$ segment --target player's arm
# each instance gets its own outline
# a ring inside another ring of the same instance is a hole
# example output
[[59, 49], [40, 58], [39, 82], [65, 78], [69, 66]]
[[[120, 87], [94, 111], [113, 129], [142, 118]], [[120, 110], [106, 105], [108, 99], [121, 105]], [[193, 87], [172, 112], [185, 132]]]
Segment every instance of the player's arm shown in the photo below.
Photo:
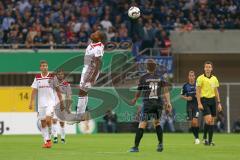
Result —
[[70, 84], [67, 88], [66, 100], [66, 104], [67, 112], [70, 113], [71, 112], [70, 108], [71, 110], [71, 102], [72, 94]]
[[181, 98], [187, 101], [191, 101], [192, 99], [192, 97], [190, 96], [186, 96], [186, 90], [184, 85], [181, 92]]
[[201, 102], [201, 87], [203, 82], [201, 81], [203, 81], [201, 77], [198, 77], [196, 81], [196, 96], [198, 105], [198, 109], [201, 110], [203, 110], [203, 106]]
[[134, 105], [136, 104], [136, 102], [141, 95], [141, 93], [143, 89], [144, 83], [144, 79], [141, 77], [138, 83], [137, 92], [136, 92], [134, 97], [131, 101], [131, 104]]
[[172, 107], [170, 99], [170, 95], [169, 91], [168, 86], [164, 86], [163, 89], [163, 98], [165, 99], [166, 105], [166, 111], [167, 109], [170, 113], [172, 109]]
[[30, 110], [32, 110], [34, 105], [35, 100], [37, 92], [37, 90], [38, 89], [34, 88], [32, 90], [30, 102], [29, 107]]
[[201, 88], [202, 87], [198, 86], [196, 88], [196, 96], [198, 104], [198, 108], [201, 110], [203, 110], [203, 107], [201, 101]]
[[55, 89], [58, 97], [59, 99], [61, 112], [62, 111], [64, 110], [64, 104], [61, 92], [59, 86], [56, 86]]
[[131, 100], [131, 104], [134, 105], [136, 104], [136, 102], [141, 95], [141, 90], [138, 90], [135, 94], [134, 98]]
[[95, 66], [94, 64], [94, 70], [93, 68], [94, 71], [89, 81], [92, 82], [94, 82], [99, 71], [99, 70], [101, 63], [101, 57], [100, 56], [98, 57], [94, 57], [94, 62]]
[[214, 92], [215, 90], [215, 95], [218, 109], [219, 112], [223, 110], [222, 109], [220, 97], [218, 89], [218, 87], [215, 87]]

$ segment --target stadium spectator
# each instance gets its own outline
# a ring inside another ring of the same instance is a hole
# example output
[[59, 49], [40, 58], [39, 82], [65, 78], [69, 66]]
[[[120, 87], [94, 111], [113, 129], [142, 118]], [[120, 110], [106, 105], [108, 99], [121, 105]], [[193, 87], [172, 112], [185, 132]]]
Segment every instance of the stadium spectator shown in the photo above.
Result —
[[[142, 39], [143, 41], [141, 49], [155, 47], [163, 47], [164, 43], [161, 43], [157, 30], [158, 26], [167, 33], [171, 30], [181, 31], [204, 30], [211, 30], [215, 29], [219, 30], [230, 29], [240, 29], [240, 21], [239, 17], [240, 11], [240, 2], [237, 0], [217, 0], [213, 1], [205, 0], [187, 0], [183, 1], [175, 0], [170, 1], [166, 0], [158, 1], [149, 0], [133, 1], [121, 1], [111, 0], [107, 1], [99, 0], [74, 0], [68, 1], [64, 0], [52, 1], [39, 1], [21, 0], [17, 1], [0, 1], [0, 27], [4, 35], [0, 39], [4, 43], [9, 43], [9, 38], [11, 30], [15, 30], [11, 25], [17, 24], [19, 29], [17, 34], [22, 33], [23, 43], [27, 44], [27, 47], [31, 46], [31, 42], [33, 38], [28, 36], [33, 34], [29, 32], [42, 32], [41, 37], [47, 37], [51, 34], [53, 34], [54, 41], [58, 44], [66, 43], [64, 45], [73, 44], [77, 46], [81, 28], [84, 27], [88, 35], [96, 30], [100, 24], [109, 34], [108, 40], [114, 37], [114, 32], [119, 34], [120, 39], [132, 39], [135, 43], [135, 39]], [[127, 15], [127, 9], [133, 5], [138, 6], [141, 10], [142, 15], [139, 19], [137, 25], [132, 25]], [[115, 29], [113, 33], [112, 29], [113, 25]], [[61, 34], [61, 32], [64, 32], [65, 37]], [[60, 41], [60, 37], [65, 39], [61, 40]], [[114, 5], [114, 8], [109, 7]]]
[[224, 132], [225, 128], [225, 124], [224, 126], [225, 120], [224, 113], [223, 112], [219, 112], [217, 116], [216, 122], [217, 120], [216, 124], [218, 133], [219, 132]]
[[116, 133], [117, 131], [116, 127], [117, 121], [117, 116], [113, 111], [109, 110], [108, 109], [103, 118], [105, 122], [104, 124], [105, 128], [105, 131], [109, 133]]
[[240, 133], [240, 116], [238, 119], [234, 121], [233, 126], [233, 132]]
[[164, 131], [165, 128], [168, 130], [166, 131], [175, 132], [174, 122], [175, 120], [175, 115], [174, 108], [171, 113], [167, 113], [166, 111], [163, 111], [162, 114], [160, 121], [160, 125]]

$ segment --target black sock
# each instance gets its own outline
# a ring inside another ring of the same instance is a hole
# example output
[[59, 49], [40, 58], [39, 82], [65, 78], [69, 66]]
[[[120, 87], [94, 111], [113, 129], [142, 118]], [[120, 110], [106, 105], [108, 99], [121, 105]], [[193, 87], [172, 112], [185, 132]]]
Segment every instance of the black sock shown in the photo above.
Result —
[[197, 127], [192, 127], [192, 131], [195, 138], [196, 139], [198, 139], [199, 138], [198, 133], [199, 128]]
[[208, 127], [208, 126], [205, 122], [204, 126], [203, 137], [203, 139], [207, 139]]
[[156, 127], [156, 133], [158, 138], [159, 144], [162, 144], [163, 142], [163, 131], [161, 126], [159, 125], [157, 126]]
[[213, 135], [214, 125], [209, 125], [209, 138], [208, 136], [209, 140], [208, 138], [209, 144], [212, 142]]
[[141, 139], [143, 135], [144, 129], [140, 128], [138, 128], [135, 136], [135, 147], [138, 147]]
[[199, 139], [199, 127], [195, 127], [196, 129], [196, 138]]
[[195, 127], [192, 126], [191, 129], [195, 139], [196, 139], [196, 132]]

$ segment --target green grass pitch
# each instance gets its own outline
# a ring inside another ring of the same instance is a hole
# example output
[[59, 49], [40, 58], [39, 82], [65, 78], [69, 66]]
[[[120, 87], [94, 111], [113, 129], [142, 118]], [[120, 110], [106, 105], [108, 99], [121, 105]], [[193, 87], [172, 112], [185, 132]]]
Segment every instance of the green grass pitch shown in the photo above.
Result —
[[214, 140], [217, 145], [213, 147], [205, 146], [203, 144], [197, 145], [193, 145], [193, 136], [190, 134], [164, 134], [164, 151], [161, 153], [156, 152], [157, 139], [155, 134], [144, 134], [140, 147], [140, 153], [131, 153], [127, 152], [133, 144], [134, 138], [134, 134], [95, 134], [93, 135], [67, 135], [67, 144], [56, 144], [50, 149], [41, 149], [42, 139], [40, 135], [32, 136], [0, 136], [0, 160], [142, 160], [195, 160], [240, 160], [240, 135], [234, 134], [214, 134]]

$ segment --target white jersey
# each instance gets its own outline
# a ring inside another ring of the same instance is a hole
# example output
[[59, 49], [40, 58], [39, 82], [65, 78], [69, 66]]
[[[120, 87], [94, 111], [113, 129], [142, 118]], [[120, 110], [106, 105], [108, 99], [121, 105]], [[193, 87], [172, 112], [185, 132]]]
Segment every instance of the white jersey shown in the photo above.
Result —
[[[91, 78], [94, 72], [94, 66], [95, 66], [94, 62], [94, 58], [97, 57], [103, 57], [104, 51], [104, 45], [100, 42], [96, 43], [90, 43], [87, 48], [85, 52], [84, 61], [84, 67], [82, 71], [81, 79], [80, 84], [80, 89], [87, 90], [87, 88], [89, 88], [94, 84], [90, 84], [89, 81]], [[98, 71], [98, 73], [95, 80], [96, 81], [98, 77], [99, 73]], [[100, 68], [99, 69], [100, 71]]]
[[[55, 77], [58, 83], [57, 85], [59, 88], [62, 95], [62, 99], [63, 101], [67, 99], [65, 98], [68, 97], [72, 95], [72, 93], [70, 83], [68, 83], [68, 82], [64, 80], [61, 82], [58, 81], [56, 77]], [[59, 103], [59, 99], [57, 95], [57, 93], [55, 90], [55, 99], [56, 103]]]
[[38, 103], [38, 108], [53, 107], [55, 104], [55, 97], [54, 90], [56, 86], [56, 82], [55, 82], [53, 74], [49, 73], [48, 74], [48, 75], [44, 77], [42, 74], [37, 74], [35, 77], [34, 81], [31, 86], [33, 88], [37, 89]]
[[102, 57], [104, 53], [104, 45], [100, 42], [96, 43], [90, 43], [86, 49], [84, 59], [84, 65], [86, 66], [93, 67], [94, 65], [94, 57]]

